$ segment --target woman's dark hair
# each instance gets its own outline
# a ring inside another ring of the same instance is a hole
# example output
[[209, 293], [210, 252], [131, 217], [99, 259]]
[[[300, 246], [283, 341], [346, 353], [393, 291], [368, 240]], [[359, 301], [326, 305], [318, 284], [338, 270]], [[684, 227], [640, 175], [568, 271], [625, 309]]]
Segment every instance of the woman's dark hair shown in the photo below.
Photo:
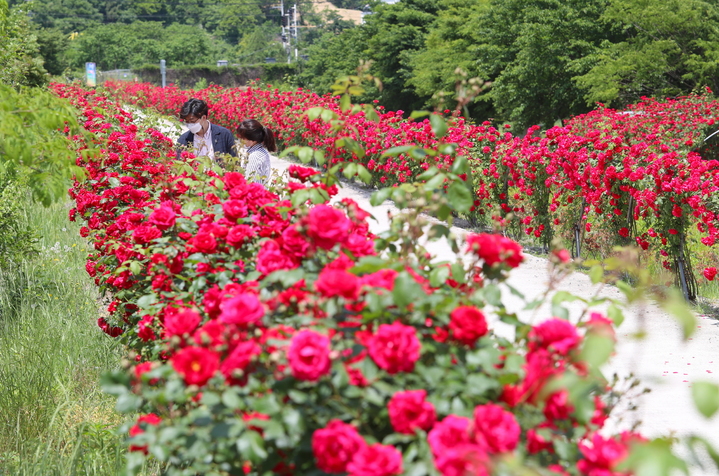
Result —
[[259, 121], [252, 119], [243, 120], [237, 129], [237, 133], [240, 138], [260, 143], [270, 152], [277, 152], [276, 144], [273, 132], [268, 128], [263, 126]]
[[208, 114], [208, 107], [205, 101], [195, 98], [191, 98], [182, 105], [180, 112], [180, 118], [184, 120], [187, 116], [192, 115], [196, 116], [198, 118]]

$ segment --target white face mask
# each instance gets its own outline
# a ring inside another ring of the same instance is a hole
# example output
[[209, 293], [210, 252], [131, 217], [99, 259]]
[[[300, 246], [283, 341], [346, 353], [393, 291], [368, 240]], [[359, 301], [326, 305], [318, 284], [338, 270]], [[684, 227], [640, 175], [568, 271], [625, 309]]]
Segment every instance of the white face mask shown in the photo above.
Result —
[[200, 132], [202, 128], [200, 121], [186, 125], [188, 129], [191, 133], [196, 134]]

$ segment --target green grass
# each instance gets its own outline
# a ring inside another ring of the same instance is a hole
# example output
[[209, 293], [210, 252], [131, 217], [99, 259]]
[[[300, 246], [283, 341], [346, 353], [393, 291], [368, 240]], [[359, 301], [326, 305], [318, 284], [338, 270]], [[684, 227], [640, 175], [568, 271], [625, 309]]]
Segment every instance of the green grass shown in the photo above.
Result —
[[78, 234], [78, 227], [67, 219], [67, 206], [58, 204], [46, 209], [25, 199], [25, 218], [41, 238], [39, 246], [44, 247], [37, 256], [0, 271], [0, 475], [114, 475], [123, 472], [125, 447], [115, 430], [121, 419], [114, 411], [114, 400], [100, 391], [99, 378], [102, 373], [118, 366], [123, 353], [119, 345], [100, 331], [95, 323], [101, 310], [95, 285], [84, 269], [87, 244]]

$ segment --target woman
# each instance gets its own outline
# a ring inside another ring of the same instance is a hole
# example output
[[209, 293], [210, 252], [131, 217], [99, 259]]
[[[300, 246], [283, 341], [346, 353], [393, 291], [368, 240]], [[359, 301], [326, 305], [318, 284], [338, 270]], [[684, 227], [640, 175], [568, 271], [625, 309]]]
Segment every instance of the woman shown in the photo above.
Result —
[[237, 130], [237, 134], [246, 148], [248, 159], [247, 166], [245, 170], [246, 180], [267, 185], [271, 172], [270, 157], [269, 152], [276, 152], [277, 150], [274, 136], [271, 130], [265, 127], [259, 122], [253, 119], [243, 120]]

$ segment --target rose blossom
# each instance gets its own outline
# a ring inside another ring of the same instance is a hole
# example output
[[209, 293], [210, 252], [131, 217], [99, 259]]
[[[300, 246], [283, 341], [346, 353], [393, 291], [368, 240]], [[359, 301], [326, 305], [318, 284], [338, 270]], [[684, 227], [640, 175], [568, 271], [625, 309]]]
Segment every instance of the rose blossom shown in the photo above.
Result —
[[370, 337], [368, 344], [368, 351], [370, 356], [377, 365], [391, 374], [395, 374], [399, 372], [409, 372], [413, 370], [416, 362], [420, 356], [420, 343], [414, 327], [403, 325], [398, 321], [390, 325], [386, 324], [380, 325], [375, 334]]
[[318, 247], [328, 250], [332, 248], [337, 244], [344, 243], [348, 237], [352, 224], [343, 211], [327, 205], [316, 205], [310, 212], [306, 220], [307, 232], [308, 235]]
[[354, 426], [344, 423], [340, 420], [334, 419], [329, 422], [325, 428], [316, 430], [313, 434], [312, 439], [312, 446], [313, 452], [318, 468], [327, 473], [343, 473], [347, 471], [347, 466], [357, 452], [367, 445], [364, 440], [358, 433]]
[[303, 330], [293, 336], [288, 353], [288, 358], [292, 374], [297, 380], [316, 381], [330, 372], [331, 362], [329, 355], [330, 351], [330, 343], [328, 337], [310, 330]]
[[193, 332], [197, 327], [201, 320], [201, 316], [195, 311], [188, 309], [178, 309], [166, 314], [164, 321], [165, 330], [168, 337], [177, 336]]
[[265, 309], [256, 295], [252, 293], [246, 292], [240, 294], [225, 301], [220, 305], [221, 312], [220, 317], [221, 322], [228, 324], [235, 324], [242, 327], [258, 323], [263, 317], [265, 313]]
[[488, 330], [487, 323], [484, 315], [478, 308], [471, 306], [460, 306], [453, 310], [450, 316], [450, 322], [449, 327], [453, 338], [459, 342], [466, 345], [473, 346], [479, 338], [487, 334]]
[[194, 237], [190, 239], [188, 243], [193, 247], [195, 251], [208, 254], [213, 253], [217, 250], [217, 243], [214, 237], [210, 233], [204, 232], [198, 232]]
[[487, 455], [481, 445], [470, 443], [463, 443], [448, 449], [435, 459], [435, 465], [442, 476], [489, 476], [487, 469], [489, 462]]
[[502, 453], [511, 451], [515, 449], [518, 443], [521, 429], [513, 414], [494, 404], [490, 403], [485, 405], [480, 405], [475, 408], [474, 415], [474, 437], [477, 442], [486, 444], [489, 453]]
[[135, 242], [139, 244], [146, 244], [162, 236], [162, 232], [157, 228], [153, 226], [142, 225], [137, 227], [133, 230], [133, 237]]
[[402, 474], [403, 470], [401, 453], [394, 447], [377, 443], [373, 445], [367, 445], [363, 447], [356, 453], [347, 467], [348, 476], [388, 476]]
[[351, 300], [357, 299], [360, 288], [360, 279], [355, 275], [343, 270], [325, 268], [320, 273], [315, 286], [320, 295], [328, 298], [338, 296]]
[[492, 266], [498, 263], [503, 263], [512, 268], [516, 268], [524, 259], [521, 246], [517, 243], [510, 239], [500, 235], [490, 234], [474, 234], [467, 237], [468, 251], [474, 253], [488, 265]]
[[242, 201], [230, 199], [222, 204], [223, 213], [226, 218], [235, 223], [238, 218], [243, 218], [248, 216], [248, 208]]
[[396, 432], [406, 434], [414, 434], [415, 429], [429, 430], [433, 425], [436, 419], [436, 413], [434, 407], [431, 403], [426, 401], [426, 390], [415, 390], [413, 391], [403, 391], [395, 393], [390, 400], [388, 404], [388, 411], [391, 424]]
[[433, 428], [428, 435], [428, 441], [431, 451], [436, 459], [448, 449], [470, 442], [469, 432], [470, 420], [467, 418], [454, 415], [449, 415], [440, 422], [435, 424]]
[[226, 240], [228, 244], [234, 247], [238, 247], [247, 241], [255, 236], [255, 233], [251, 227], [247, 225], [238, 225], [231, 227], [226, 237]]
[[282, 236], [282, 248], [295, 258], [301, 259], [306, 257], [310, 249], [310, 245], [302, 234], [298, 232], [296, 226], [290, 226], [283, 231]]
[[217, 353], [203, 348], [195, 347], [186, 347], [180, 351], [171, 358], [171, 362], [174, 369], [183, 376], [184, 380], [187, 385], [195, 385], [202, 386], [212, 377], [219, 368], [220, 359]]
[[265, 275], [269, 274], [275, 271], [293, 269], [297, 267], [297, 265], [292, 258], [283, 252], [275, 240], [268, 240], [263, 243], [261, 248], [257, 255], [256, 270]]
[[703, 274], [706, 279], [710, 281], [714, 280], [717, 274], [717, 268], [713, 267], [709, 267], [704, 269]]
[[149, 217], [148, 221], [159, 229], [164, 231], [174, 226], [176, 222], [176, 214], [173, 209], [169, 206], [163, 205], [153, 211]]
[[[250, 365], [254, 356], [261, 354], [261, 349], [257, 343], [253, 341], [248, 341], [237, 344], [228, 357], [221, 363], [220, 370], [230, 385], [236, 384], [241, 385], [246, 382], [246, 375], [244, 375]], [[239, 371], [243, 373], [238, 377]]]
[[533, 341], [530, 345], [530, 349], [539, 348], [551, 349], [562, 355], [566, 355], [573, 349], [578, 346], [581, 340], [576, 328], [573, 324], [568, 321], [557, 318], [553, 318], [534, 327], [530, 332], [529, 336]]

